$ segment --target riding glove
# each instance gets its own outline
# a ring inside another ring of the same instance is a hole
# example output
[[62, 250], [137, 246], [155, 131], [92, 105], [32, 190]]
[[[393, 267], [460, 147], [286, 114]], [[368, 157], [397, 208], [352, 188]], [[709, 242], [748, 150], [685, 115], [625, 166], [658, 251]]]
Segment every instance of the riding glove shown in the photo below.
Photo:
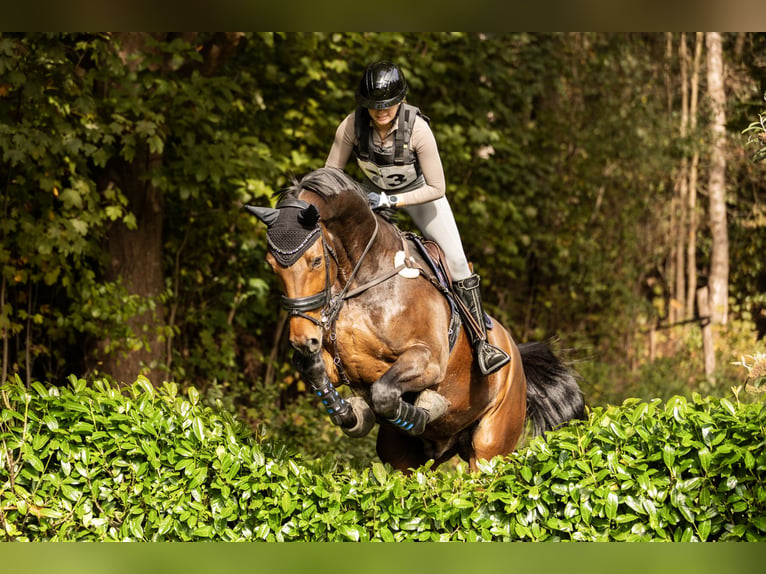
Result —
[[371, 209], [376, 210], [378, 209], [395, 207], [396, 203], [396, 196], [389, 196], [384, 192], [376, 193], [378, 192], [368, 192], [368, 201]]

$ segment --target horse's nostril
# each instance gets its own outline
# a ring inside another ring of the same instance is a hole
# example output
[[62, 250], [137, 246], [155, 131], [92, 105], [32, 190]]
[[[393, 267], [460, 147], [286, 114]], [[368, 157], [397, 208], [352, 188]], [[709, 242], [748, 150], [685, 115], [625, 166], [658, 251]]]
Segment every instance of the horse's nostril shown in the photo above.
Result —
[[313, 355], [317, 353], [321, 350], [321, 341], [317, 338], [309, 338], [302, 341], [293, 341], [292, 344], [294, 348], [300, 352], [305, 355]]
[[321, 345], [319, 340], [315, 338], [312, 338], [307, 341], [307, 347], [311, 354], [314, 354], [320, 351], [320, 346]]

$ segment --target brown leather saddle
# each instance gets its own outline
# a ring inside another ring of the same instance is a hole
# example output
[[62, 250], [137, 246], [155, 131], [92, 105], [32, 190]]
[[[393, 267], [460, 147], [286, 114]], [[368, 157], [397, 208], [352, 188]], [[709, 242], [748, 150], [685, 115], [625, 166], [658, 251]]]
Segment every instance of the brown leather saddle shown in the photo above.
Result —
[[452, 291], [452, 281], [443, 250], [436, 242], [421, 237], [413, 233], [407, 232], [403, 234], [409, 246], [413, 248], [421, 256], [428, 266], [429, 274], [425, 274], [426, 278], [443, 294], [448, 301], [452, 310], [449, 328], [449, 347], [451, 352], [457, 339], [462, 320], [458, 307], [457, 300]]

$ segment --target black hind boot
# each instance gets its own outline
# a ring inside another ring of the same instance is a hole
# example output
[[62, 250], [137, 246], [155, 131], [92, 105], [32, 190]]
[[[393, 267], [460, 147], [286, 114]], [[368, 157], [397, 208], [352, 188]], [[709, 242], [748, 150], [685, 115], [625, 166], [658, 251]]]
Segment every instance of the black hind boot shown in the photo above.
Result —
[[510, 361], [509, 355], [501, 349], [487, 342], [487, 329], [484, 317], [484, 311], [479, 288], [480, 282], [479, 274], [474, 274], [463, 280], [452, 282], [454, 291], [463, 305], [459, 305], [475, 352], [479, 368], [483, 375], [488, 375], [497, 371]]

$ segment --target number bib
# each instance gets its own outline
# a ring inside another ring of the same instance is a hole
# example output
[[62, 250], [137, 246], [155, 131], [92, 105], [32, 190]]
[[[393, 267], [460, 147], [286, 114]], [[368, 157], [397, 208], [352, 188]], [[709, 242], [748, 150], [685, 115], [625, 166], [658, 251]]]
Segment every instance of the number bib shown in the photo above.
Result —
[[411, 184], [416, 181], [419, 175], [417, 171], [416, 164], [379, 166], [371, 161], [367, 161], [357, 158], [357, 162], [360, 168], [373, 184], [377, 187], [384, 190], [399, 190]]

